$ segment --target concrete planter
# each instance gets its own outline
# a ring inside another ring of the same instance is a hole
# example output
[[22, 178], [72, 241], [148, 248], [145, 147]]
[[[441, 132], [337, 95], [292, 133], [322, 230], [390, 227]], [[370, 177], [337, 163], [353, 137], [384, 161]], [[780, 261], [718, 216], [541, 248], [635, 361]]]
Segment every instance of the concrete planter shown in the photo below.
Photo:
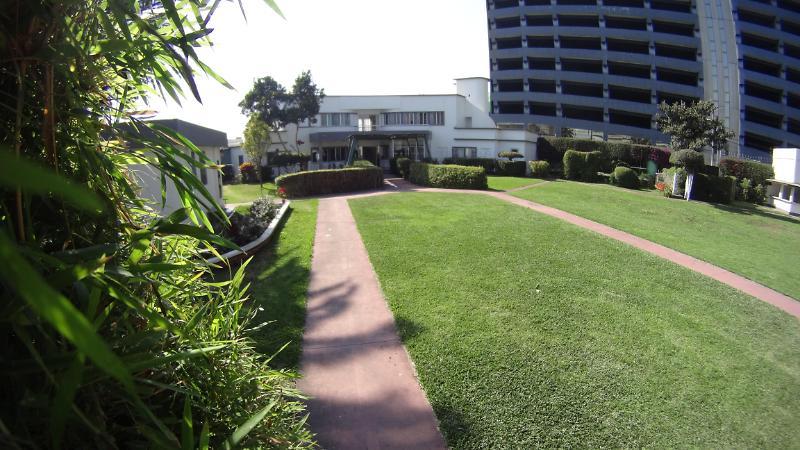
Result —
[[232, 250], [222, 255], [222, 259], [215, 257], [208, 258], [206, 261], [211, 265], [219, 264], [225, 261], [229, 263], [236, 262], [246, 257], [253, 255], [262, 247], [270, 241], [275, 231], [285, 216], [290, 206], [291, 201], [285, 201], [275, 217], [264, 232], [256, 239], [247, 244], [243, 245], [240, 249]]

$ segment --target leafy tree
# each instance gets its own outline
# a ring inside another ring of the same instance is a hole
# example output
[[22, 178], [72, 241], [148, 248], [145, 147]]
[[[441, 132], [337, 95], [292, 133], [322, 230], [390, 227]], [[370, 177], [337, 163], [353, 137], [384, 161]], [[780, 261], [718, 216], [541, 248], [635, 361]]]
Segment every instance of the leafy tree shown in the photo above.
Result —
[[661, 103], [657, 120], [658, 130], [671, 137], [671, 146], [673, 150], [686, 149], [701, 151], [704, 147], [709, 146], [716, 151], [722, 151], [729, 139], [733, 138], [735, 134], [727, 130], [724, 124], [717, 114], [717, 107], [713, 102], [703, 100], [693, 103], [688, 103], [681, 101], [671, 104]]
[[575, 137], [575, 133], [574, 129], [565, 127], [561, 129], [561, 137], [566, 138], [573, 138]]
[[259, 182], [263, 182], [260, 171], [261, 159], [266, 153], [271, 143], [270, 130], [269, 125], [254, 114], [249, 118], [244, 131], [244, 140], [243, 147], [248, 158], [252, 162], [260, 169], [256, 171]]
[[287, 91], [285, 87], [269, 76], [258, 79], [239, 105], [244, 113], [251, 117], [256, 116], [278, 134], [278, 139], [287, 153], [291, 152], [285, 139], [281, 139], [280, 132], [291, 124], [295, 125], [295, 133], [294, 140], [291, 144], [293, 150], [297, 150], [298, 141], [297, 137], [300, 123], [307, 121], [312, 124], [316, 122], [316, 116], [319, 112], [320, 104], [325, 97], [324, 89], [319, 89], [312, 79], [310, 71], [306, 71], [297, 77], [291, 91]]
[[[134, 113], [153, 91], [180, 101], [184, 85], [198, 101], [201, 97], [193, 76], [200, 73], [222, 80], [198, 58], [195, 48], [208, 45], [218, 0], [158, 1], [102, 0], [8, 0], [0, 17], [0, 249], [0, 289], [3, 299], [3, 319], [0, 323], [0, 448], [136, 448], [255, 447], [271, 443], [288, 447], [311, 446], [291, 374], [271, 369], [250, 342], [245, 329], [254, 312], [247, 307], [241, 267], [230, 280], [217, 282], [202, 253], [233, 245], [212, 232], [211, 218], [224, 222], [224, 212], [192, 171], [214, 165], [196, 146], [175, 131], [139, 121]], [[130, 164], [145, 164], [157, 171], [163, 193], [171, 182], [185, 206], [168, 217], [159, 217], [137, 193], [139, 189], [129, 171]]]

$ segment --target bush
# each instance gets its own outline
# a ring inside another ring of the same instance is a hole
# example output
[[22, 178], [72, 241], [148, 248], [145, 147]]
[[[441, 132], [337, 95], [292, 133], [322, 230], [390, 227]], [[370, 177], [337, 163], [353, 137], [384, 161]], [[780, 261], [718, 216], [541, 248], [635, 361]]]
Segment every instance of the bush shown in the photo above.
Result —
[[412, 161], [408, 158], [402, 157], [398, 158], [396, 163], [398, 169], [399, 175], [405, 179], [408, 179], [410, 174], [410, 168]]
[[496, 160], [492, 158], [446, 158], [443, 160], [443, 164], [450, 165], [470, 166], [477, 167], [483, 167], [487, 174], [491, 174], [495, 173], [496, 167]]
[[720, 163], [720, 175], [732, 176], [741, 182], [745, 178], [750, 179], [754, 185], [763, 185], [767, 184], [767, 180], [774, 178], [774, 170], [771, 165], [749, 160], [743, 160], [732, 158], [724, 158]]
[[497, 169], [495, 173], [497, 175], [505, 176], [524, 177], [526, 170], [526, 165], [525, 161], [497, 160], [496, 165]]
[[632, 189], [637, 189], [639, 186], [639, 180], [636, 172], [631, 169], [627, 167], [620, 166], [616, 168], [613, 173], [612, 180], [613, 182], [621, 187]]
[[239, 166], [243, 182], [248, 183], [254, 183], [258, 181], [257, 178], [256, 169], [255, 165], [251, 162], [244, 162]]
[[550, 166], [549, 162], [545, 161], [530, 161], [529, 165], [531, 172], [531, 177], [542, 178], [546, 178], [550, 176]]
[[654, 189], [656, 182], [656, 175], [646, 174], [639, 174], [639, 186], [648, 189]]
[[367, 160], [355, 160], [350, 167], [357, 168], [369, 168], [376, 167], [373, 163]]
[[581, 152], [573, 150], [569, 150], [564, 154], [563, 161], [565, 178], [572, 180], [577, 180], [581, 181], [592, 182], [597, 179], [597, 174], [600, 170], [601, 164], [602, 153], [598, 151], [586, 152]]
[[281, 195], [290, 198], [330, 194], [363, 190], [380, 189], [383, 185], [383, 172], [380, 168], [374, 167], [372, 168], [350, 168], [329, 170], [307, 171], [282, 175], [276, 178], [275, 183]]
[[487, 189], [488, 187], [486, 172], [482, 167], [462, 166], [454, 165], [435, 165], [415, 162], [411, 165], [410, 174], [410, 181], [415, 184], [422, 186], [427, 186], [440, 188], [459, 189]]
[[503, 151], [497, 154], [499, 158], [505, 158], [509, 160], [507, 161], [512, 161], [515, 159], [519, 159], [524, 158], [524, 155], [515, 150], [511, 150], [513, 151]]
[[620, 163], [624, 163], [634, 167], [646, 167], [649, 160], [655, 162], [659, 170], [668, 166], [670, 153], [669, 149], [651, 146], [625, 143], [616, 143], [582, 139], [545, 137], [540, 137], [537, 142], [538, 159], [548, 161], [552, 166], [560, 165], [567, 150], [574, 150], [586, 152], [599, 151], [603, 153], [601, 171], [610, 171]]
[[234, 181], [235, 175], [234, 170], [232, 165], [227, 164], [222, 167], [222, 181], [225, 183], [229, 183]]
[[705, 162], [703, 154], [693, 150], [685, 149], [674, 152], [670, 155], [669, 162], [678, 167], [682, 167], [689, 172], [701, 172], [705, 166]]
[[694, 179], [691, 195], [692, 200], [704, 201], [718, 203], [730, 203], [733, 199], [735, 178], [726, 176], [714, 176], [701, 173], [696, 173]]

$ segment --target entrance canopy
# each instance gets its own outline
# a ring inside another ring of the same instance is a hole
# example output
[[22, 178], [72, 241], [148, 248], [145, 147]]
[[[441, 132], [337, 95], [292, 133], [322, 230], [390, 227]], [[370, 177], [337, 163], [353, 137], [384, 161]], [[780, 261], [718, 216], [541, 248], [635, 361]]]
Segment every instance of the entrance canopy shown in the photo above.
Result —
[[428, 142], [432, 133], [428, 130], [382, 130], [380, 131], [347, 131], [311, 133], [309, 137], [312, 145], [328, 142], [340, 142], [349, 141], [349, 151], [346, 164], [351, 165], [358, 155], [359, 141], [389, 141], [391, 144], [391, 153], [394, 154], [394, 145], [395, 141], [403, 141], [407, 142], [414, 141], [418, 146], [426, 157], [430, 157], [429, 146]]

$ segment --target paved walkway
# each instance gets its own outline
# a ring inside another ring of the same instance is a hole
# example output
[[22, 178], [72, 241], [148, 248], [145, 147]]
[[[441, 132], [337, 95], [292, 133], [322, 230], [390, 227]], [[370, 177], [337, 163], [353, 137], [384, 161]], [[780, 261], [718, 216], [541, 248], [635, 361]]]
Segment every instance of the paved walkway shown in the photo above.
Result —
[[436, 417], [416, 378], [413, 366], [398, 336], [392, 314], [385, 301], [345, 197], [328, 197], [320, 200], [311, 271], [301, 367], [303, 378], [297, 383], [300, 390], [313, 398], [309, 401], [310, 425], [323, 449], [442, 449], [446, 447], [437, 427]]

